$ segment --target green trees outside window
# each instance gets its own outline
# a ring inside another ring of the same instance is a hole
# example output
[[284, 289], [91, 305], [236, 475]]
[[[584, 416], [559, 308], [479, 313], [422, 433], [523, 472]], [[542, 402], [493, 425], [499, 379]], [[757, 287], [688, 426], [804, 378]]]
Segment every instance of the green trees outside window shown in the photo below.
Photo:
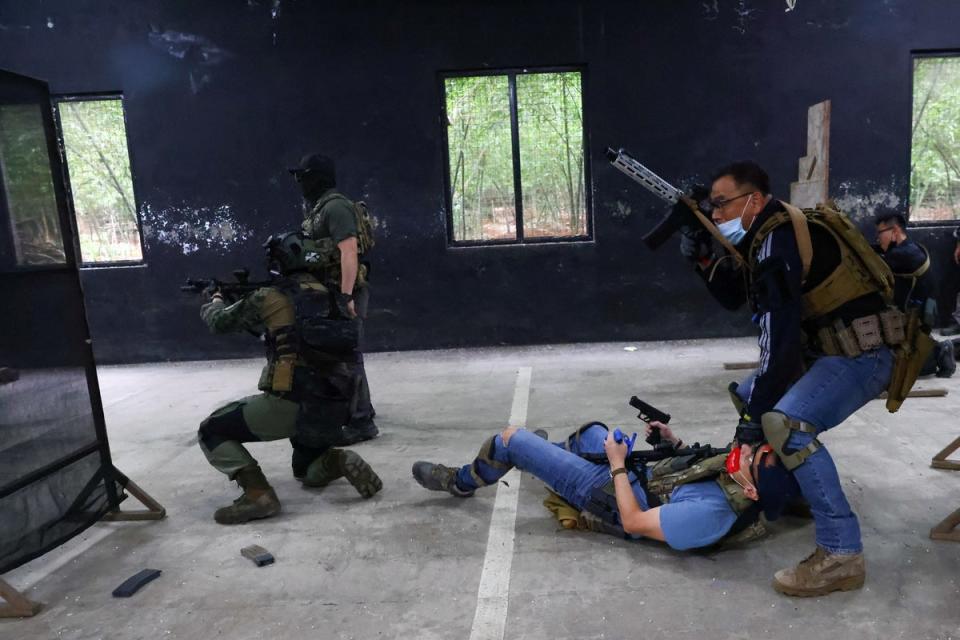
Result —
[[588, 232], [581, 73], [577, 70], [446, 77], [444, 81], [447, 130], [451, 236], [454, 242], [519, 241], [526, 239], [585, 238]]
[[140, 234], [132, 182], [122, 102], [119, 98], [60, 101], [58, 108], [79, 239], [82, 263], [126, 262], [142, 260]]
[[916, 221], [960, 220], [960, 56], [944, 57], [919, 57], [914, 60], [913, 112], [910, 199], [910, 220]]
[[0, 106], [0, 173], [2, 177], [4, 196], [11, 220], [16, 264], [20, 266], [63, 264], [65, 260], [57, 205], [52, 178], [46, 135], [39, 104], [14, 104]]

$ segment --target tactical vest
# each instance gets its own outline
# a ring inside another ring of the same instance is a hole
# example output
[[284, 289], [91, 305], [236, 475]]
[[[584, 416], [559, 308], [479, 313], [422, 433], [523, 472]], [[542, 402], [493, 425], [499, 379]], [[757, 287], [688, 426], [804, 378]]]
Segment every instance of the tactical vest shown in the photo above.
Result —
[[792, 224], [796, 233], [804, 269], [804, 281], [813, 257], [807, 225], [812, 224], [826, 230], [838, 245], [841, 256], [840, 265], [819, 284], [811, 288], [804, 283], [802, 290], [802, 306], [801, 319], [805, 321], [823, 317], [848, 302], [867, 294], [878, 293], [888, 304], [892, 301], [893, 287], [893, 275], [889, 267], [869, 245], [861, 232], [844, 214], [821, 205], [814, 209], [800, 210], [786, 203], [781, 203], [787, 210], [773, 215], [759, 228], [748, 249], [747, 258], [751, 290], [761, 247], [768, 235], [783, 224]]
[[296, 441], [305, 447], [324, 448], [342, 443], [342, 427], [347, 424], [355, 407], [358, 387], [362, 379], [358, 374], [355, 350], [359, 335], [359, 319], [342, 319], [329, 290], [316, 280], [291, 279], [276, 284], [269, 289], [264, 299], [264, 305], [277, 305], [265, 319], [267, 325], [264, 337], [268, 362], [261, 377], [260, 389], [281, 394], [300, 405], [296, 420]]
[[[905, 315], [893, 308], [894, 276], [889, 266], [870, 246], [858, 228], [842, 213], [823, 205], [802, 211], [781, 201], [786, 211], [775, 214], [762, 224], [751, 242], [747, 255], [749, 285], [753, 289], [760, 250], [765, 239], [781, 224], [793, 224], [803, 267], [803, 276], [801, 321], [820, 319], [848, 302], [871, 293], [878, 293], [889, 308], [875, 317], [854, 320], [848, 328], [837, 318], [833, 326], [821, 328], [814, 339], [822, 352], [828, 355], [843, 355], [854, 357], [867, 348], [875, 348], [885, 344], [892, 347], [895, 357], [886, 405], [890, 412], [897, 411], [915, 382], [920, 370], [934, 344], [916, 309]], [[813, 256], [808, 225], [812, 224], [826, 230], [835, 241], [841, 254], [840, 264], [819, 285], [808, 287], [805, 281]], [[861, 338], [866, 339], [870, 344], [861, 344]], [[854, 339], [854, 329], [860, 334]]]
[[[741, 488], [725, 471], [726, 454], [721, 454], [690, 464], [691, 456], [667, 458], [656, 463], [651, 470], [645, 486], [648, 503], [651, 508], [669, 503], [672, 492], [678, 487], [689, 483], [713, 480], [719, 485], [729, 505], [738, 518], [721, 540], [718, 544], [727, 545], [750, 541], [764, 536], [768, 532], [759, 518], [760, 512], [759, 504], [746, 496]], [[615, 487], [612, 480], [602, 488], [603, 493], [614, 498], [615, 506]]]
[[359, 321], [341, 318], [328, 288], [317, 281], [294, 280], [278, 282], [264, 300], [264, 304], [274, 304], [281, 307], [268, 318], [264, 338], [268, 363], [261, 380], [260, 389], [297, 396], [310, 393], [310, 389], [303, 388], [310, 375], [297, 375], [297, 368], [328, 368], [334, 363], [355, 361], [354, 351], [359, 342]]
[[[352, 202], [342, 194], [334, 191], [324, 196], [314, 205], [304, 226], [306, 231], [324, 227], [326, 223], [324, 209], [333, 200], [340, 199], [345, 201], [354, 211], [357, 230], [358, 255], [362, 257], [374, 246], [373, 224], [366, 204], [362, 201]], [[308, 234], [316, 243], [318, 257], [315, 272], [321, 280], [339, 284], [341, 276], [339, 249], [330, 237], [316, 237], [312, 232]], [[357, 286], [361, 286], [367, 282], [367, 265], [361, 262], [358, 266]], [[311, 229], [305, 228], [311, 224]]]

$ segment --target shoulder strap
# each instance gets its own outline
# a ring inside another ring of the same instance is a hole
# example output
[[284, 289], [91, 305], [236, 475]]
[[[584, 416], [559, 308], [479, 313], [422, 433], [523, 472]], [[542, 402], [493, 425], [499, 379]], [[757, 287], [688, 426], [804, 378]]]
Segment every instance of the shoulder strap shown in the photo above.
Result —
[[334, 191], [319, 199], [314, 206], [314, 211], [318, 212], [327, 204], [332, 201], [336, 199], [342, 199], [351, 202], [344, 194]]
[[925, 256], [925, 260], [914, 272], [907, 274], [894, 274], [894, 275], [918, 278], [926, 274], [930, 266], [930, 257], [929, 252], [924, 245], [917, 243], [917, 244], [923, 252]]
[[813, 250], [807, 218], [803, 211], [791, 204], [781, 201], [782, 205], [788, 213], [795, 232], [797, 243], [802, 265], [802, 281], [805, 281], [808, 275], [813, 255]]

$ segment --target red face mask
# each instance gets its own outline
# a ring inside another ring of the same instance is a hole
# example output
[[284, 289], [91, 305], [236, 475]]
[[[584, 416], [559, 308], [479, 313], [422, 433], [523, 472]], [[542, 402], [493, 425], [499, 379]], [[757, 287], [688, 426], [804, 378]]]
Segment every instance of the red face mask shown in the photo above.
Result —
[[744, 445], [731, 450], [726, 459], [725, 464], [726, 471], [735, 482], [745, 489], [749, 487], [756, 488], [752, 476], [752, 466], [754, 461], [757, 457], [773, 451], [772, 447], [768, 444], [764, 444], [744, 456], [742, 450]]

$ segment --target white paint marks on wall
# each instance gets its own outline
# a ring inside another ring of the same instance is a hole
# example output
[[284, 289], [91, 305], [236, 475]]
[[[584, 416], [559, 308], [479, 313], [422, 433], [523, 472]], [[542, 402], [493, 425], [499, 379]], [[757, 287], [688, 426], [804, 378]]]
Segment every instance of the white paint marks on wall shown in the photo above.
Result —
[[629, 204], [618, 199], [616, 202], [608, 206], [611, 210], [611, 215], [614, 219], [623, 220], [627, 219], [632, 214], [632, 210]]
[[749, 21], [753, 20], [753, 15], [756, 11], [756, 9], [751, 8], [746, 0], [738, 0], [735, 7], [736, 23], [733, 27], [733, 29], [742, 35], [746, 34]]
[[906, 214], [906, 204], [897, 194], [897, 190], [893, 180], [887, 185], [868, 181], [861, 183], [845, 181], [839, 184], [833, 199], [839, 210], [856, 222], [872, 220], [879, 207], [892, 207]]
[[171, 30], [161, 31], [154, 26], [148, 36], [149, 43], [154, 47], [181, 61], [188, 66], [188, 77], [191, 90], [195, 95], [212, 81], [208, 68], [219, 64], [233, 54], [220, 47], [207, 38], [201, 35]]
[[238, 244], [246, 241], [253, 237], [253, 231], [236, 220], [230, 205], [221, 205], [217, 207], [191, 207], [186, 205], [155, 208], [145, 203], [141, 208], [141, 216], [144, 239], [148, 246], [153, 243], [170, 246], [178, 247], [185, 256], [202, 249], [224, 253]]

